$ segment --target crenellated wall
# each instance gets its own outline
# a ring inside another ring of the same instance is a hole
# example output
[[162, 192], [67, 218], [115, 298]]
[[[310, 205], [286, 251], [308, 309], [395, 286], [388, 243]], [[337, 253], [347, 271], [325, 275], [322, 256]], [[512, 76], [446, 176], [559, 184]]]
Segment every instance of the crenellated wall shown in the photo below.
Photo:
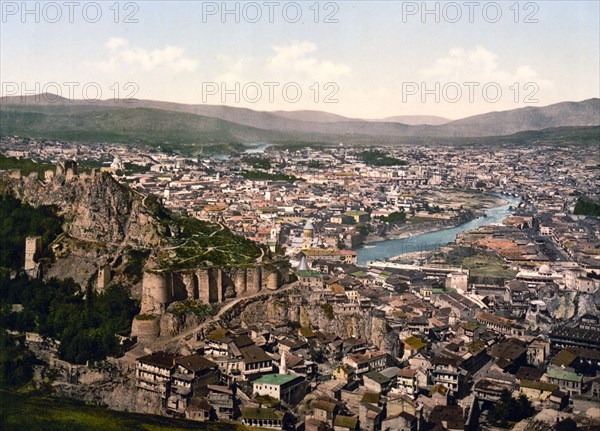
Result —
[[159, 315], [164, 314], [170, 303], [187, 299], [200, 300], [206, 303], [221, 303], [232, 297], [259, 292], [264, 289], [276, 290], [289, 281], [288, 263], [283, 261], [257, 265], [250, 267], [201, 268], [193, 270], [173, 271], [147, 270], [144, 274], [142, 291], [141, 314]]

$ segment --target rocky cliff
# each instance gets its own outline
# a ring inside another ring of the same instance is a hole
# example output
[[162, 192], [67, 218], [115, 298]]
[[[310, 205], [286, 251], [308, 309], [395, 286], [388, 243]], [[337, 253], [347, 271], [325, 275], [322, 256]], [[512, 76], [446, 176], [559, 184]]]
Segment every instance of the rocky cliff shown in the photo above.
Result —
[[333, 316], [327, 313], [320, 303], [313, 300], [307, 293], [291, 294], [287, 291], [265, 298], [255, 298], [254, 300], [241, 303], [236, 307], [231, 309], [227, 315], [221, 318], [221, 324], [232, 328], [238, 326], [247, 327], [256, 325], [261, 322], [291, 322], [296, 325], [335, 334], [341, 338], [355, 337], [367, 340], [382, 351], [393, 352], [398, 348], [399, 340], [397, 331], [391, 330], [383, 317], [378, 317], [371, 312], [359, 313], [346, 313], [335, 310]]
[[600, 315], [600, 291], [597, 291], [592, 294], [573, 291], [562, 291], [544, 299], [547, 309], [545, 312], [536, 312], [528, 311], [525, 317], [527, 323], [532, 331], [538, 331], [544, 333], [549, 333], [553, 327], [564, 323], [572, 319], [578, 320], [583, 316], [587, 314], [596, 315]]
[[[39, 180], [36, 174], [26, 177], [5, 172], [0, 172], [0, 192], [12, 194], [16, 197], [34, 206], [49, 205], [55, 206], [65, 220], [63, 228], [64, 232], [50, 247], [54, 253], [55, 258], [54, 262], [46, 262], [44, 273], [46, 277], [74, 278], [80, 285], [84, 286], [94, 279], [99, 267], [109, 264], [119, 273], [129, 264], [125, 250], [136, 249], [155, 249], [163, 243], [168, 231], [160, 217], [160, 206], [155, 198], [148, 198], [120, 184], [108, 173], [77, 174], [76, 166], [73, 162], [68, 169], [59, 166], [56, 174], [48, 173], [44, 180]], [[123, 282], [129, 281], [124, 277]]]
[[57, 168], [56, 173], [48, 171], [43, 181], [35, 174], [25, 177], [13, 172], [0, 172], [0, 193], [9, 193], [33, 206], [46, 205], [55, 206], [65, 220], [63, 228], [64, 232], [50, 247], [54, 253], [54, 262], [45, 262], [44, 275], [64, 278], [71, 277], [82, 286], [94, 281], [99, 269], [108, 265], [111, 275], [124, 284], [138, 286], [132, 291], [142, 296], [141, 280], [144, 268], [170, 269], [175, 268], [179, 270], [236, 265], [253, 265], [268, 258], [267, 253], [256, 244], [235, 235], [222, 225], [210, 223], [171, 213], [163, 207], [159, 199], [151, 195], [144, 195], [120, 183], [107, 172], [78, 173], [76, 162], [65, 162]]
[[124, 245], [124, 243], [138, 246], [149, 247], [158, 246], [167, 229], [159, 222], [158, 205], [148, 205], [148, 198], [118, 183], [109, 173], [94, 173], [75, 175], [68, 177], [60, 174], [54, 175], [44, 181], [38, 179], [36, 175], [25, 177], [11, 177], [5, 173], [0, 173], [0, 182], [18, 198], [34, 206], [45, 205], [55, 205], [66, 217], [66, 230], [70, 236], [83, 241], [100, 242], [110, 245]]

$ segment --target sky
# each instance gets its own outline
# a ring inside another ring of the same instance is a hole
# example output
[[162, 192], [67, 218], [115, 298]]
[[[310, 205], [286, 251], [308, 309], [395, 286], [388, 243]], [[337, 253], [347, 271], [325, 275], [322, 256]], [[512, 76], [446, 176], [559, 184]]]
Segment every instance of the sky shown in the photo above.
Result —
[[195, 104], [227, 105], [267, 111], [320, 110], [355, 118], [373, 119], [401, 115], [434, 115], [452, 119], [527, 106], [542, 106], [563, 101], [578, 101], [600, 96], [600, 1], [475, 1], [439, 2], [385, 1], [273, 1], [241, 2], [171, 1], [26, 2], [1, 0], [0, 5], [0, 79], [2, 96], [46, 92], [72, 99], [111, 99], [134, 104], [136, 98]]

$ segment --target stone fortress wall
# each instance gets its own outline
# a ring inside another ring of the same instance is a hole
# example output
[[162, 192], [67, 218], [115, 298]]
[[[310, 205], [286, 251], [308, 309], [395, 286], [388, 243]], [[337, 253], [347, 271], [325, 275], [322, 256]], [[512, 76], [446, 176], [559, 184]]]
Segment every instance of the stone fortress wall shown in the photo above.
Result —
[[[169, 270], [151, 269], [144, 272], [142, 287], [141, 311], [132, 324], [132, 334], [142, 339], [154, 339], [160, 332], [160, 322], [169, 305], [177, 301], [190, 300], [199, 300], [208, 304], [218, 304], [235, 297], [267, 290], [276, 290], [289, 281], [289, 262], [285, 260], [263, 262], [241, 267], [214, 267], [179, 270]], [[38, 204], [56, 204], [56, 191], [61, 191], [65, 183], [83, 183], [98, 176], [95, 169], [90, 174], [78, 172], [77, 161], [67, 160], [58, 165], [55, 172], [51, 170], [46, 171], [44, 181], [38, 181], [37, 174], [32, 174], [30, 179], [40, 184], [57, 185], [47, 193], [41, 193], [39, 189], [34, 189]], [[39, 269], [38, 257], [42, 248], [41, 237], [29, 237], [26, 242], [26, 255], [24, 266], [32, 276], [37, 276]], [[115, 216], [106, 223], [105, 235], [108, 241], [123, 241], [120, 229], [131, 228], [130, 219], [122, 220]], [[111, 270], [109, 266], [98, 267], [97, 292], [103, 291], [110, 282]], [[123, 205], [110, 209], [109, 214], [119, 214], [128, 204], [127, 196], [118, 194], [119, 189], [107, 191], [116, 195], [114, 200]], [[82, 233], [93, 232], [97, 237], [98, 223], [88, 223], [77, 227]], [[98, 200], [105, 199], [104, 195], [95, 190], [93, 196], [83, 196], [89, 200]], [[10, 173], [12, 179], [22, 179], [20, 173]], [[140, 224], [139, 229], [143, 230], [147, 225]], [[90, 203], [85, 201], [83, 207], [89, 207]], [[135, 237], [137, 231], [127, 234]]]
[[289, 277], [287, 262], [281, 261], [255, 265], [250, 267], [215, 267], [176, 271], [148, 270], [144, 272], [140, 314], [151, 315], [163, 315], [170, 304], [176, 301], [191, 300], [199, 300], [205, 303], [221, 303], [230, 298], [263, 290], [276, 290], [288, 281]]

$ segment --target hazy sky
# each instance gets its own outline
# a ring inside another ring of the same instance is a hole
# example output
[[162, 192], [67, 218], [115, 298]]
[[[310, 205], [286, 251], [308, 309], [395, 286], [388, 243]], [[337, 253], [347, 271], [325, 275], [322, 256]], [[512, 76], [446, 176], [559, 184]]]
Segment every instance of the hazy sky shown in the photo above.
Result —
[[94, 99], [99, 89], [102, 99], [135, 97], [186, 103], [223, 104], [262, 110], [317, 109], [353, 117], [378, 118], [396, 115], [437, 115], [455, 119], [479, 113], [600, 97], [600, 57], [599, 0], [587, 1], [414, 2], [394, 1], [281, 2], [277, 1], [240, 2], [160, 1], [122, 2], [29, 2], [24, 12], [22, 2], [1, 1], [0, 74], [3, 95], [44, 90], [67, 97]]

